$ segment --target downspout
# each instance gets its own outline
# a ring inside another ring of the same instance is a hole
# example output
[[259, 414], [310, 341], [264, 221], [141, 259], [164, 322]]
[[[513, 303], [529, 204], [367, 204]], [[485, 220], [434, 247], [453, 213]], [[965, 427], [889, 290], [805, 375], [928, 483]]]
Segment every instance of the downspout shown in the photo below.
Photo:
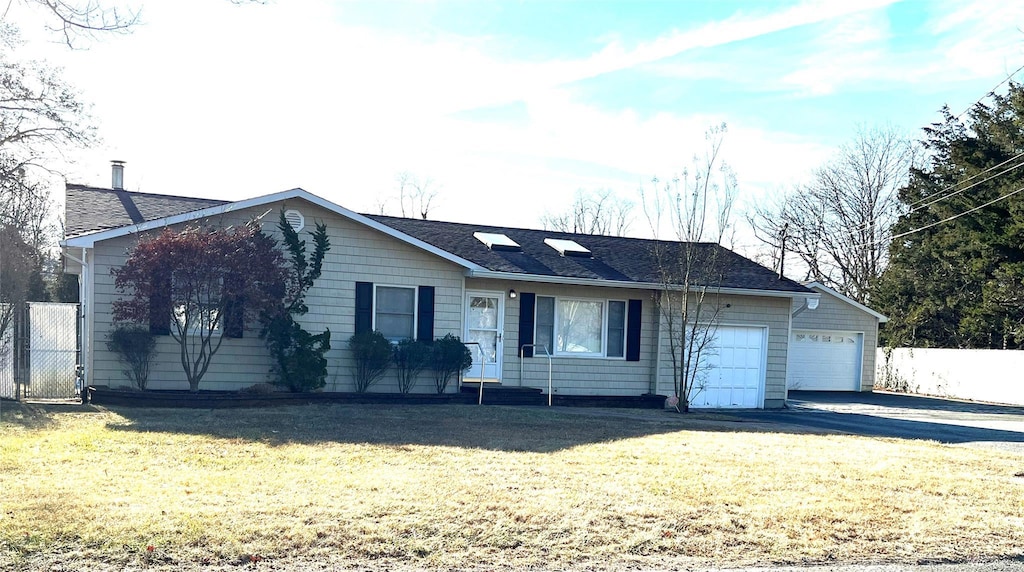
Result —
[[89, 386], [91, 376], [91, 337], [88, 325], [88, 316], [89, 286], [90, 275], [88, 263], [88, 251], [86, 247], [82, 247], [81, 259], [76, 258], [69, 252], [65, 252], [65, 256], [75, 262], [80, 264], [81, 270], [79, 281], [79, 318], [81, 336], [79, 349], [81, 362], [83, 367], [83, 386]]
[[789, 346], [793, 339], [793, 319], [802, 313], [807, 310], [816, 310], [819, 304], [819, 298], [813, 298], [807, 297], [799, 308], [792, 312], [789, 318], [789, 325], [787, 351], [786, 378], [786, 392], [784, 402], [784, 408], [788, 402], [789, 380], [790, 375], [791, 349]]
[[798, 316], [802, 313], [807, 310], [814, 310], [818, 308], [819, 298], [805, 298], [802, 306], [796, 310], [791, 313], [791, 318], [794, 318]]

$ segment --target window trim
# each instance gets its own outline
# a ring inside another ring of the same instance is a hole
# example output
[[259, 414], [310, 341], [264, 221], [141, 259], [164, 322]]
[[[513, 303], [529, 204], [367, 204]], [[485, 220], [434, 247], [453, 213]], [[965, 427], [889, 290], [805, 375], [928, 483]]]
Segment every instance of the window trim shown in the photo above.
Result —
[[419, 298], [417, 286], [413, 286], [394, 284], [383, 284], [373, 283], [372, 314], [371, 331], [378, 331], [377, 316], [379, 311], [378, 296], [377, 297], [378, 288], [387, 288], [411, 290], [413, 302], [412, 326], [411, 337], [392, 340], [388, 338], [393, 344], [397, 344], [401, 339], [416, 339], [419, 314]]
[[[552, 357], [567, 357], [587, 359], [601, 359], [621, 361], [626, 361], [627, 348], [629, 305], [628, 300], [615, 298], [593, 298], [573, 296], [558, 296], [537, 294], [536, 298], [550, 298], [554, 300], [554, 311], [552, 329], [552, 343], [554, 347], [549, 350]], [[558, 307], [561, 301], [598, 302], [602, 304], [602, 316], [601, 337], [602, 349], [601, 353], [593, 352], [566, 352], [558, 351], [557, 340], [559, 328]], [[618, 302], [623, 303], [622, 341], [623, 355], [619, 356], [608, 356], [609, 322], [609, 302]], [[538, 339], [537, 329], [540, 321], [537, 314], [540, 308], [539, 302], [534, 305], [534, 340]]]

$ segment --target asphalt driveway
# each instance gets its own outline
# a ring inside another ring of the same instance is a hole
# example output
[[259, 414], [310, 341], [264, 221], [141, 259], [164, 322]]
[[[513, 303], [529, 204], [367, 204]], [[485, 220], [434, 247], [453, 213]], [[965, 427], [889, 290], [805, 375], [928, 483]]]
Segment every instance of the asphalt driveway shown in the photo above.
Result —
[[931, 440], [958, 445], [991, 447], [1024, 453], [1024, 407], [992, 405], [889, 393], [825, 392], [790, 391], [786, 409], [773, 411], [767, 410], [754, 410], [739, 412], [735, 416], [754, 421], [778, 423], [815, 430], [834, 431], [868, 436]]

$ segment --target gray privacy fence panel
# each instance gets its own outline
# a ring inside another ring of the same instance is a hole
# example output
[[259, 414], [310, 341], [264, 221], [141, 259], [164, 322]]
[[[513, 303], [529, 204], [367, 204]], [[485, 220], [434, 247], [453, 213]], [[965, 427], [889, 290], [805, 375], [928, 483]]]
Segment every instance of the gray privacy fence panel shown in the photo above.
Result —
[[78, 360], [77, 305], [73, 304], [47, 303], [29, 303], [29, 383], [27, 396], [33, 398], [69, 398], [76, 396], [76, 365]]

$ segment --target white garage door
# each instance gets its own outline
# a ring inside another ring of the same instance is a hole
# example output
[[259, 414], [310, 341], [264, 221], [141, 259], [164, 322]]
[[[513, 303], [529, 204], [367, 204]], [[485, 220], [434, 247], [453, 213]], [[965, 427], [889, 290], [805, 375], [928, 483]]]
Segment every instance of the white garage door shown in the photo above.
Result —
[[765, 329], [753, 327], [720, 326], [717, 331], [713, 350], [708, 353], [706, 375], [704, 381], [704, 389], [694, 396], [690, 406], [697, 408], [763, 408], [765, 375]]
[[804, 390], [855, 391], [860, 390], [862, 343], [863, 335], [859, 333], [834, 331], [793, 330], [789, 348], [790, 353], [788, 383], [788, 389]]

